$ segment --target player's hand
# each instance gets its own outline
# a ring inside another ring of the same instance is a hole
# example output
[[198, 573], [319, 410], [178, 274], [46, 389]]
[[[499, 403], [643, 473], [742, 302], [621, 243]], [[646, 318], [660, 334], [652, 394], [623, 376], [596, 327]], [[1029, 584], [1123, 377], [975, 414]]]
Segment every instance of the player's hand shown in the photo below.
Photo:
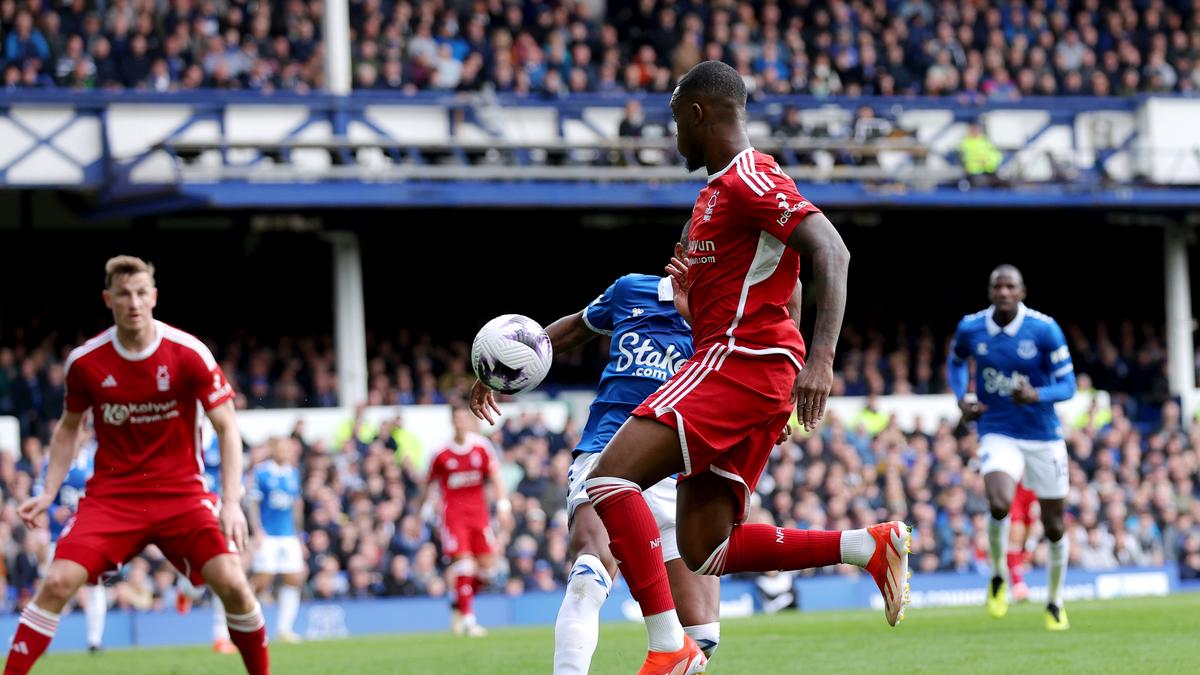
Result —
[[806, 364], [796, 378], [792, 397], [797, 407], [798, 420], [806, 431], [813, 431], [823, 416], [826, 404], [833, 382], [832, 363], [818, 362], [813, 361]]
[[248, 537], [248, 526], [246, 518], [239, 504], [235, 502], [227, 502], [222, 504], [220, 515], [220, 521], [223, 533], [237, 547], [238, 551], [245, 551]]
[[432, 502], [426, 501], [418, 511], [418, 515], [423, 522], [431, 525], [435, 523], [436, 519], [436, 511]]
[[790, 438], [792, 431], [790, 425], [791, 424], [787, 424], [781, 431], [775, 442], [775, 445], [780, 445], [786, 442]]
[[1021, 386], [1013, 390], [1012, 396], [1014, 403], [1018, 405], [1022, 405], [1036, 403], [1040, 400], [1040, 396], [1036, 389], [1027, 382], [1022, 382]]
[[692, 320], [689, 302], [689, 295], [690, 287], [688, 278], [689, 268], [687, 261], [673, 256], [671, 262], [664, 268], [672, 280], [673, 298], [675, 307], [678, 313], [690, 324]]
[[973, 421], [978, 419], [987, 408], [987, 406], [983, 404], [973, 395], [968, 395], [958, 401], [958, 405], [962, 414], [963, 421]]
[[53, 500], [45, 495], [37, 497], [32, 497], [23, 502], [18, 509], [18, 514], [26, 526], [32, 529], [38, 528], [41, 515], [47, 511]]
[[472, 413], [478, 418], [494, 425], [495, 423], [492, 413], [498, 418], [502, 413], [495, 400], [494, 392], [480, 381], [476, 380], [471, 390], [469, 406]]

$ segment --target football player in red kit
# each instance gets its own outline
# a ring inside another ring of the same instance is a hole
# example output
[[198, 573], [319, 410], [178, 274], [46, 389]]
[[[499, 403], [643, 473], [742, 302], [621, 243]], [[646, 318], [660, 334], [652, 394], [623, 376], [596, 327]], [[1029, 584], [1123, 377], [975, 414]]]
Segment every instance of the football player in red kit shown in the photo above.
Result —
[[[809, 431], [820, 421], [833, 380], [832, 365], [845, 303], [849, 253], [830, 221], [796, 190], [795, 184], [770, 157], [751, 148], [746, 130], [746, 88], [738, 71], [716, 60], [699, 63], [680, 80], [670, 102], [680, 149], [690, 172], [707, 166], [708, 182], [701, 190], [693, 210], [684, 279], [674, 274], [691, 312], [695, 355], [637, 409], [606, 446], [584, 486], [610, 537], [610, 548], [645, 618], [650, 644], [640, 675], [690, 675], [706, 671], [705, 655], [684, 631], [675, 610], [661, 552], [661, 535], [641, 491], [678, 472], [677, 541], [687, 567], [701, 574], [794, 570], [845, 563], [867, 569], [883, 594], [886, 620], [894, 626], [902, 617], [907, 595], [909, 528], [897, 521], [842, 532], [806, 531], [744, 522], [752, 494], [779, 433], [795, 408]], [[801, 253], [812, 258], [818, 298], [812, 349], [810, 354], [786, 308], [798, 281]]]
[[[23, 503], [18, 512], [28, 526], [34, 527], [58, 491], [74, 457], [84, 414], [92, 410], [97, 444], [95, 470], [73, 520], [60, 538], [53, 561], [38, 592], [21, 614], [4, 671], [6, 675], [26, 674], [49, 644], [57, 628], [60, 612], [81, 585], [97, 581], [153, 543], [194, 584], [207, 583], [225, 605], [231, 637], [251, 675], [269, 674], [267, 639], [262, 613], [243, 571], [238, 553], [246, 544], [247, 523], [237, 498], [242, 488], [242, 442], [236, 426], [232, 389], [207, 346], [191, 335], [152, 318], [157, 299], [153, 266], [136, 257], [118, 256], [107, 261], [103, 296], [116, 324], [72, 351], [66, 361], [65, 411], [52, 436], [44, 493]], [[199, 434], [200, 413], [207, 414], [219, 437], [223, 491], [231, 499], [224, 503], [205, 489]]]
[[473, 609], [473, 598], [477, 589], [483, 585], [494, 563], [494, 540], [484, 486], [488, 481], [492, 484], [499, 511], [510, 508], [492, 444], [484, 437], [474, 432], [475, 421], [467, 407], [453, 406], [451, 412], [454, 435], [451, 441], [431, 459], [427, 481], [416, 503], [418, 511], [423, 507], [430, 486], [436, 484], [441, 494], [441, 538], [443, 554], [453, 560], [448, 571], [451, 578], [454, 602], [452, 630], [456, 633], [476, 637], [487, 634], [477, 621]]

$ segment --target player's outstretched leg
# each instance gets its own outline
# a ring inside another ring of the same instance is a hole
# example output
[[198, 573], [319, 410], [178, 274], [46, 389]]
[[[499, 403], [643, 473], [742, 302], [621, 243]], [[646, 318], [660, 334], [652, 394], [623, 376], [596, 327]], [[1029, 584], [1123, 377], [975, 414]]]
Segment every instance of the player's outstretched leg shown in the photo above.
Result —
[[51, 564], [44, 581], [34, 598], [22, 611], [5, 666], [3, 675], [25, 675], [48, 647], [57, 629], [60, 613], [76, 592], [88, 579], [87, 569], [78, 563], [57, 557]]
[[107, 594], [103, 585], [97, 584], [86, 587], [86, 605], [85, 610], [87, 639], [89, 650], [94, 653], [100, 650], [102, 644], [107, 608]]
[[696, 475], [679, 484], [679, 516], [680, 550], [688, 567], [701, 574], [719, 576], [730, 573], [806, 569], [844, 563], [861, 567], [871, 574], [884, 597], [886, 621], [893, 626], [903, 619], [904, 609], [908, 602], [908, 559], [911, 548], [911, 528], [897, 520], [863, 529], [842, 531], [799, 530], [762, 524], [731, 525], [740, 519], [741, 506], [726, 479], [712, 473]]
[[1064, 499], [1043, 499], [1041, 503], [1042, 521], [1049, 544], [1048, 569], [1049, 578], [1048, 599], [1045, 621], [1046, 629], [1055, 631], [1068, 630], [1069, 624], [1063, 602], [1063, 589], [1069, 554], [1069, 539], [1065, 536], [1064, 509]]
[[225, 608], [230, 638], [240, 653], [249, 675], [269, 675], [268, 637], [262, 612], [242, 569], [239, 558], [232, 554], [221, 554], [207, 561], [202, 568], [203, 578], [216, 595], [220, 597]]
[[641, 607], [648, 634], [648, 655], [638, 675], [691, 675], [704, 672], [708, 661], [695, 641], [685, 634], [676, 612], [661, 551], [662, 539], [656, 520], [642, 495], [642, 490], [684, 469], [678, 432], [662, 424], [635, 417], [628, 420], [608, 444], [585, 486], [587, 493], [611, 540], [610, 549], [635, 598]]
[[994, 618], [1003, 618], [1008, 610], [1008, 586], [1007, 551], [1011, 522], [1009, 512], [1015, 492], [1016, 482], [1012, 477], [1003, 471], [991, 471], [984, 475], [985, 490], [989, 503], [991, 514], [988, 524], [988, 529], [990, 560], [993, 575], [988, 586], [986, 607], [988, 614]]
[[602, 523], [588, 502], [577, 506], [573, 512], [570, 528], [572, 554], [576, 556], [555, 625], [555, 648], [553, 664], [553, 675], [586, 675], [599, 638], [599, 613], [611, 590], [616, 564], [608, 549], [609, 539]]

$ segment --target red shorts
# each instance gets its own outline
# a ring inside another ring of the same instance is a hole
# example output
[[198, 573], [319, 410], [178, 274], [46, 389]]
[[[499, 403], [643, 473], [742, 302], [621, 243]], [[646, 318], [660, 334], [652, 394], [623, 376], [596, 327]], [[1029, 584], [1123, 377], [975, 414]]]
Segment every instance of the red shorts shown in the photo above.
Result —
[[149, 544], [155, 544], [170, 562], [196, 586], [204, 583], [201, 571], [205, 563], [217, 555], [238, 552], [222, 533], [217, 515], [220, 501], [215, 494], [196, 493], [185, 496], [139, 497], [104, 497], [86, 496], [80, 502], [77, 513], [65, 529], [56, 549], [55, 557], [76, 562], [87, 570], [89, 583], [96, 584], [102, 574], [116, 569], [139, 553]]
[[453, 558], [469, 554], [477, 557], [494, 553], [495, 536], [490, 526], [465, 525], [458, 523], [450, 523], [443, 526], [441, 534], [443, 554]]
[[1010, 510], [1011, 522], [1024, 522], [1028, 528], [1034, 521], [1030, 508], [1037, 499], [1036, 494], [1032, 491], [1026, 488], [1020, 483], [1018, 483]]
[[750, 494], [754, 489], [771, 454], [775, 441], [792, 414], [794, 404], [791, 397], [798, 370], [794, 362], [783, 354], [748, 355], [719, 344], [697, 353], [668, 381], [633, 411], [633, 415], [658, 421], [678, 430], [684, 462], [683, 480], [702, 471], [711, 471], [737, 484], [734, 491], [740, 503], [740, 522], [746, 518]]

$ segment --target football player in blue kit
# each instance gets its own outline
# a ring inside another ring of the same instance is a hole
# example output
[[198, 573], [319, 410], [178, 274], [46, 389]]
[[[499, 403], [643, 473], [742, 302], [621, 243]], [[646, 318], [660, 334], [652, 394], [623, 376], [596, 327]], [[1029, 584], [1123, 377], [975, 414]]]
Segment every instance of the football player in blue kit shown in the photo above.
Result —
[[[572, 350], [600, 335], [610, 336], [609, 362], [603, 372], [568, 474], [568, 510], [571, 554], [575, 559], [555, 626], [554, 675], [587, 674], [599, 638], [599, 612], [610, 591], [617, 564], [608, 547], [609, 538], [584, 489], [584, 482], [606, 445], [634, 409], [663, 384], [693, 353], [691, 328], [685, 303], [677, 303], [677, 289], [670, 276], [631, 274], [619, 278], [585, 309], [552, 322], [546, 329], [556, 354]], [[685, 630], [710, 657], [719, 645], [719, 578], [692, 573], [681, 560], [675, 536], [676, 480], [673, 476], [642, 492], [662, 531], [661, 547], [671, 587]], [[477, 380], [472, 390], [470, 408], [476, 416], [494, 424], [493, 414], [500, 415], [493, 392]], [[674, 256], [686, 260], [687, 226]], [[795, 321], [799, 321], [799, 285], [789, 308]]]
[[269, 441], [270, 457], [253, 468], [248, 497], [259, 506], [248, 510], [259, 543], [252, 563], [253, 581], [260, 594], [269, 586], [275, 575], [280, 575], [282, 582], [278, 596], [278, 623], [276, 635], [283, 642], [295, 643], [301, 640], [294, 630], [294, 623], [299, 609], [301, 589], [306, 577], [306, 568], [299, 534], [302, 530], [303, 504], [301, 497], [301, 478], [296, 463], [298, 449], [295, 440], [286, 438], [273, 438]]
[[[980, 467], [992, 516], [988, 529], [993, 577], [988, 587], [987, 610], [995, 619], [1005, 616], [1008, 607], [1006, 550], [1009, 538], [1009, 512], [1018, 480], [1035, 493], [1041, 505], [1041, 517], [1049, 547], [1049, 592], [1044, 624], [1048, 630], [1065, 630], [1069, 627], [1062, 594], [1068, 558], [1068, 538], [1064, 536], [1064, 501], [1069, 491], [1068, 454], [1053, 403], [1074, 397], [1076, 385], [1071, 357], [1063, 332], [1053, 318], [1024, 306], [1026, 289], [1019, 269], [1003, 264], [992, 271], [989, 283], [990, 308], [962, 318], [954, 336], [948, 362], [948, 378], [966, 420], [978, 419]], [[975, 394], [968, 393], [968, 359], [975, 360]]]
[[[54, 557], [54, 550], [59, 539], [69, 527], [80, 501], [85, 495], [87, 482], [94, 472], [94, 458], [97, 445], [93, 437], [89, 435], [81, 440], [76, 456], [48, 513], [49, 523], [50, 543], [46, 558], [48, 564]], [[107, 595], [103, 584], [85, 586], [84, 593], [86, 600], [85, 610], [87, 643], [90, 652], [95, 653], [101, 649], [107, 608]], [[33, 496], [39, 496], [44, 490], [43, 480], [50, 462], [48, 456], [42, 465], [41, 477], [33, 488]]]

